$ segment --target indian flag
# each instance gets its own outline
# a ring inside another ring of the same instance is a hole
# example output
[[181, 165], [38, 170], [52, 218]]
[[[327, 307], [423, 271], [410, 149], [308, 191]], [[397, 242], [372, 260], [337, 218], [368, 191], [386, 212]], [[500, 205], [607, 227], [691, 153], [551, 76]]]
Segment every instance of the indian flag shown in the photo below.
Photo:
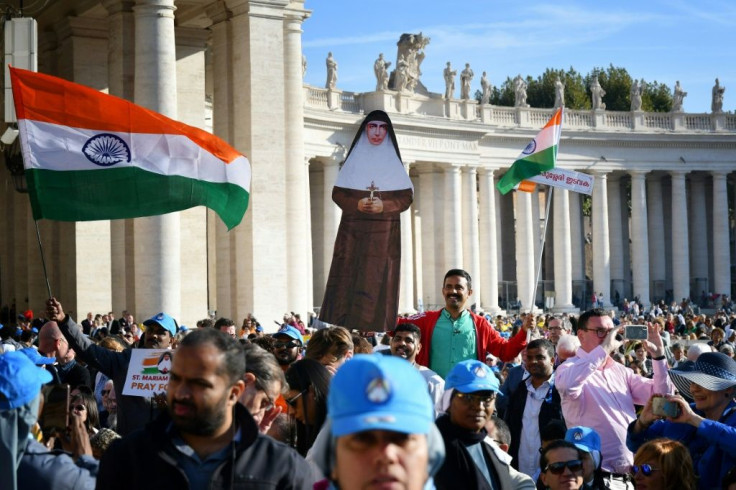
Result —
[[239, 224], [248, 206], [251, 169], [247, 158], [215, 136], [119, 98], [59, 78], [20, 69], [10, 68], [14, 101], [20, 133], [22, 152], [34, 219], [77, 221], [130, 218], [163, 214], [203, 205], [215, 211], [230, 230]]
[[562, 108], [559, 108], [552, 117], [532, 141], [525, 148], [511, 167], [499, 181], [496, 188], [504, 195], [512, 190], [523, 181], [555, 167], [562, 125]]

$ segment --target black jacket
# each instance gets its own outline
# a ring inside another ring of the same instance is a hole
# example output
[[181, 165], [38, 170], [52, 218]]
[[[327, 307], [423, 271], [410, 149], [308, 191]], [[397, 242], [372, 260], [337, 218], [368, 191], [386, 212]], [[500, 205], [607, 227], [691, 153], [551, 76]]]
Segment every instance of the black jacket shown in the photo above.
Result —
[[[513, 458], [511, 465], [518, 470], [519, 464], [518, 460], [519, 446], [521, 438], [523, 416], [526, 404], [528, 391], [526, 382], [522, 381], [509, 397], [505, 420], [511, 432], [511, 444], [509, 448], [509, 453]], [[537, 430], [541, 431], [551, 420], [560, 420], [564, 422], [561, 406], [561, 401], [560, 396], [556, 388], [553, 384], [551, 391], [542, 403], [538, 419], [538, 425]]]
[[[253, 418], [242, 405], [236, 403], [236, 418], [241, 430], [241, 440], [233, 448], [234, 454], [219, 466], [212, 474], [210, 488], [215, 489], [311, 489], [316, 478], [311, 467], [295, 450], [260, 433]], [[189, 482], [184, 472], [178, 466], [174, 455], [177, 450], [173, 445], [167, 429], [171, 420], [167, 413], [163, 413], [145, 427], [116, 442], [106, 451], [101, 460], [96, 488], [107, 490], [140, 490], [144, 489], [159, 490], [172, 489], [183, 490], [189, 488]]]

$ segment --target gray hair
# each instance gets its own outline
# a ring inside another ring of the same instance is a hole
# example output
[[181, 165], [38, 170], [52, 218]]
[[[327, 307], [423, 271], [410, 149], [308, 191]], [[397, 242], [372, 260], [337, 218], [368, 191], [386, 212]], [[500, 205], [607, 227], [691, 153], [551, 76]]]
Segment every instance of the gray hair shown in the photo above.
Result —
[[711, 346], [705, 343], [695, 343], [690, 345], [687, 351], [687, 359], [694, 362], [703, 353], [712, 352]]

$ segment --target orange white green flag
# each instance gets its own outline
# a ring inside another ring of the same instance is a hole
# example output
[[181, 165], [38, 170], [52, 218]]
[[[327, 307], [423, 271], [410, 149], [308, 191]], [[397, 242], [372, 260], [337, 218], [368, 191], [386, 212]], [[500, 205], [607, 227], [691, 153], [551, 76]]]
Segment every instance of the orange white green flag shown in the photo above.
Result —
[[222, 140], [207, 132], [174, 120], [130, 102], [66, 80], [30, 71], [10, 68], [14, 101], [18, 122], [26, 177], [34, 219], [77, 221], [129, 218], [158, 215], [203, 205], [215, 211], [230, 230], [239, 224], [248, 206], [251, 169], [248, 159]]
[[527, 146], [497, 184], [497, 188], [501, 194], [505, 194], [517, 187], [523, 181], [555, 167], [562, 125], [562, 108], [558, 108], [552, 117], [537, 135]]

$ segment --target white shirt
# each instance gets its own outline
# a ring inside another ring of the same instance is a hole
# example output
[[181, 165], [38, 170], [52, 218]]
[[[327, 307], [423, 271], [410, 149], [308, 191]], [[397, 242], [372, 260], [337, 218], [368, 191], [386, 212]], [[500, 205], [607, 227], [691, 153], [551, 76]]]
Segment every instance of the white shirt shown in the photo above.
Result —
[[544, 383], [535, 389], [531, 382], [531, 376], [525, 380], [527, 391], [527, 397], [522, 420], [522, 430], [520, 436], [520, 442], [518, 455], [519, 461], [519, 471], [532, 477], [539, 470], [539, 449], [541, 445], [539, 422], [539, 416], [543, 402], [549, 392], [550, 386], [549, 380]]

